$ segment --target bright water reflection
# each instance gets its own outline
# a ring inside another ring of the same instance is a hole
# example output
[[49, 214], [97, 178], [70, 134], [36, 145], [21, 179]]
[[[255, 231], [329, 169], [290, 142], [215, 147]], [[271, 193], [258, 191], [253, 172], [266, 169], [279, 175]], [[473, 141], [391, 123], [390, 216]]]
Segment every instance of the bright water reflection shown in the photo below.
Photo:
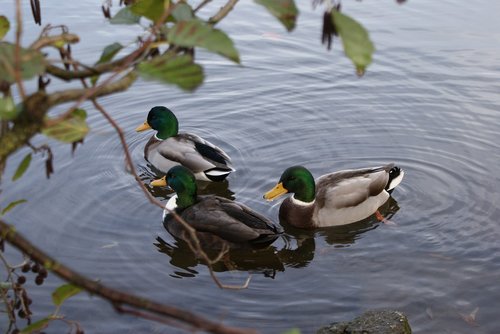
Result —
[[[123, 128], [145, 183], [156, 176], [141, 154], [148, 135], [133, 132], [152, 105], [167, 105], [179, 116], [181, 130], [203, 135], [230, 154], [237, 169], [224, 184], [207, 186], [203, 191], [233, 198], [276, 220], [279, 203], [270, 204], [262, 201], [262, 194], [273, 185], [285, 167], [303, 163], [317, 176], [339, 169], [371, 166], [393, 161], [405, 169], [406, 178], [393, 194], [394, 198], [384, 209], [395, 225], [380, 224], [373, 217], [348, 227], [307, 232], [287, 228], [287, 237], [276, 242], [270, 249], [254, 254], [233, 254], [215, 270], [225, 284], [240, 284], [253, 272], [250, 288], [242, 291], [222, 291], [216, 288], [205, 268], [163, 230], [160, 211], [150, 205], [123, 166], [123, 154], [114, 131], [99, 114], [87, 105], [92, 132], [72, 158], [68, 146], [54, 143], [56, 174], [49, 180], [43, 179], [43, 161], [34, 161], [22, 183], [10, 184], [6, 177], [2, 195], [6, 200], [26, 197], [29, 202], [5, 218], [47, 251], [86, 274], [108, 284], [219, 319], [223, 318], [231, 325], [255, 327], [266, 333], [277, 333], [295, 325], [310, 334], [321, 324], [348, 319], [369, 308], [396, 308], [406, 313], [416, 333], [497, 333], [500, 265], [499, 180], [500, 66], [500, 23], [493, 14], [500, 12], [498, 1], [422, 1], [398, 6], [393, 2], [345, 2], [343, 9], [366, 25], [378, 50], [365, 78], [355, 78], [351, 64], [340, 54], [338, 42], [332, 53], [319, 46], [319, 13], [303, 2], [297, 31], [289, 35], [253, 2], [241, 2], [221, 26], [230, 33], [241, 53], [244, 67], [232, 65], [220, 57], [198, 52], [207, 74], [206, 83], [193, 94], [181, 93], [176, 88], [141, 81], [125, 93], [100, 100]], [[92, 64], [103, 47], [118, 40], [129, 42], [136, 29], [127, 27], [110, 28], [100, 16], [99, 5], [92, 1], [78, 2], [78, 16], [66, 6], [45, 1], [44, 22], [66, 23], [76, 32], [82, 32], [82, 41], [73, 51]], [[83, 294], [68, 302], [63, 311], [69, 318], [79, 319], [87, 333], [173, 332], [155, 324], [116, 314], [107, 303]], [[51, 300], [35, 293], [34, 309], [44, 315]], [[461, 317], [477, 308], [476, 327], [471, 327]], [[25, 152], [19, 152], [9, 163], [7, 174], [12, 173]], [[168, 189], [155, 190], [153, 194], [163, 201], [171, 195]], [[37, 34], [38, 28], [28, 25], [26, 39]], [[50, 287], [60, 284], [54, 278], [45, 284]], [[62, 89], [61, 83], [52, 83], [50, 89]]]

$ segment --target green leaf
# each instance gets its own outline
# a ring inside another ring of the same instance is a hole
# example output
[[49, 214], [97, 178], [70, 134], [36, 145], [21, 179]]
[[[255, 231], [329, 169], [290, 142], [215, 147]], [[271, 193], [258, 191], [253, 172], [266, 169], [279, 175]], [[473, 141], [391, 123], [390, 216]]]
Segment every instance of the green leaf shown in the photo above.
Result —
[[81, 109], [75, 109], [68, 119], [66, 119], [49, 126], [47, 126], [42, 129], [42, 133], [47, 136], [66, 143], [72, 143], [83, 139], [89, 130], [88, 126], [86, 122], [86, 114], [85, 110]]
[[128, 24], [126, 25], [136, 24], [140, 22], [140, 16], [135, 14], [131, 11], [129, 7], [124, 7], [113, 16], [109, 21], [112, 24]]
[[5, 120], [10, 120], [14, 119], [17, 115], [19, 113], [20, 109], [16, 108], [16, 107], [12, 98], [13, 97], [7, 96], [9, 97], [0, 97], [0, 121]]
[[137, 15], [143, 16], [155, 22], [160, 19], [168, 6], [169, 6], [170, 2], [169, 0], [137, 0], [130, 8], [133, 13]]
[[5, 214], [11, 210], [18, 205], [24, 203], [28, 201], [24, 199], [19, 199], [21, 200], [17, 200], [10, 203], [2, 210], [1, 215], [3, 215]]
[[21, 177], [25, 172], [28, 168], [30, 164], [32, 157], [31, 153], [28, 153], [23, 159], [19, 165], [13, 177], [12, 176], [12, 181], [15, 181]]
[[197, 46], [205, 48], [210, 51], [220, 54], [238, 63], [240, 62], [238, 51], [236, 50], [232, 41], [225, 33], [220, 30], [216, 29], [205, 23], [199, 20], [192, 20], [188, 21], [182, 21], [175, 24], [169, 32], [168, 39], [173, 44], [185, 47], [193, 47]]
[[60, 306], [67, 299], [77, 294], [83, 290], [79, 287], [75, 285], [71, 284], [64, 284], [60, 286], [52, 293], [52, 299], [55, 306]]
[[332, 19], [342, 41], [345, 54], [355, 65], [358, 75], [363, 75], [367, 66], [372, 62], [372, 55], [375, 50], [374, 46], [369, 37], [367, 30], [359, 23], [350, 17], [335, 10], [332, 13]]
[[263, 6], [274, 16], [283, 24], [288, 31], [292, 31], [295, 27], [296, 21], [298, 14], [298, 10], [295, 4], [294, 0], [255, 0], [255, 2]]
[[8, 19], [4, 16], [0, 16], [0, 41], [6, 35], [10, 28], [10, 23]]
[[[100, 58], [95, 65], [108, 62], [124, 47], [119, 43], [114, 43], [105, 47], [102, 53]], [[95, 85], [99, 77], [98, 75], [91, 77], [91, 82], [94, 86]]]
[[182, 2], [178, 3], [172, 11], [172, 16], [176, 22], [190, 20], [194, 18], [193, 12], [192, 8], [186, 3]]
[[194, 63], [191, 56], [187, 55], [176, 56], [164, 55], [163, 56], [157, 57], [148, 62], [141, 63], [138, 67], [138, 72], [143, 78], [148, 80], [151, 79], [157, 80], [171, 84], [174, 84], [185, 90], [193, 90], [199, 86], [203, 82], [204, 78], [203, 68], [199, 65]]
[[28, 334], [36, 332], [41, 330], [47, 327], [51, 319], [47, 318], [42, 318], [44, 319], [39, 320], [24, 328], [20, 333], [23, 334]]
[[[21, 79], [27, 80], [44, 72], [45, 66], [44, 57], [40, 52], [33, 50], [20, 48], [20, 59]], [[15, 45], [7, 42], [0, 42], [0, 78], [1, 78], [9, 83], [15, 83], [15, 65], [14, 61], [15, 49]]]

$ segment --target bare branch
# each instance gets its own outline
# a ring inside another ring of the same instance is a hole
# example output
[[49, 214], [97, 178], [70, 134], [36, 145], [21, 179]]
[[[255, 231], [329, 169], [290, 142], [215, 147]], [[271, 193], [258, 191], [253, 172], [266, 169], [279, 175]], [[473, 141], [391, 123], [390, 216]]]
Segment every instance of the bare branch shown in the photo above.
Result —
[[213, 25], [217, 24], [221, 20], [228, 15], [228, 14], [234, 7], [238, 1], [239, 0], [228, 0], [228, 2], [222, 7], [220, 9], [217, 13], [208, 20], [209, 23]]
[[[91, 77], [95, 75], [98, 75], [116, 70], [123, 67], [124, 63], [130, 61], [129, 57], [130, 55], [124, 57], [111, 62], [104, 63], [93, 66], [84, 66], [87, 68], [82, 70], [69, 71], [58, 67], [53, 65], [48, 65], [46, 68], [46, 72], [61, 79], [66, 80], [78, 79]], [[143, 54], [138, 54], [138, 58], [142, 58]], [[132, 63], [137, 59], [134, 59], [130, 62]], [[84, 64], [78, 64], [82, 66]]]
[[136, 72], [130, 72], [119, 80], [113, 83], [108, 84], [104, 84], [94, 87], [86, 89], [74, 89], [57, 92], [48, 95], [48, 103], [50, 107], [59, 104], [72, 101], [78, 101], [82, 99], [86, 99], [90, 97], [98, 97], [107, 95], [126, 90], [134, 82], [137, 77]]
[[64, 33], [59, 35], [53, 36], [49, 36], [41, 37], [35, 41], [30, 45], [30, 48], [37, 50], [47, 46], [53, 46], [54, 44], [61, 43], [61, 42], [65, 44], [67, 43], [74, 44], [79, 42], [79, 36], [74, 34]]
[[204, 0], [192, 11], [195, 13], [197, 12], [206, 5], [212, 1], [213, 0]]

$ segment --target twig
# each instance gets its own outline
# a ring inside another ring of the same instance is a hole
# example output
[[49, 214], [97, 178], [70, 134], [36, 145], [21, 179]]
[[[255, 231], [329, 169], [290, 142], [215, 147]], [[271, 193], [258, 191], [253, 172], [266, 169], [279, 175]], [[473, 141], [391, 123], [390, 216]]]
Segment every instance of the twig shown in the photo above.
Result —
[[60, 42], [74, 44], [79, 42], [79, 36], [74, 34], [64, 33], [59, 35], [53, 36], [49, 36], [41, 37], [35, 41], [30, 45], [30, 48], [35, 50], [39, 50], [44, 47], [53, 45]]
[[16, 0], [16, 21], [17, 25], [16, 32], [16, 40], [14, 53], [15, 63], [15, 69], [14, 73], [20, 96], [23, 101], [26, 99], [26, 94], [21, 75], [21, 50], [20, 42], [21, 44], [22, 26], [21, 0]]
[[238, 1], [239, 0], [228, 0], [228, 2], [222, 7], [220, 9], [215, 15], [210, 18], [209, 18], [208, 22], [213, 25], [214, 25], [228, 15], [228, 14], [234, 7]]
[[132, 159], [124, 134], [122, 130], [116, 122], [104, 109], [94, 98], [91, 100], [94, 106], [113, 127], [117, 133], [119, 137], [121, 144], [125, 154], [125, 159], [130, 172], [133, 176], [137, 182], [139, 186], [145, 195], [151, 203], [163, 209], [164, 205], [160, 202], [153, 196], [151, 194], [145, 186], [142, 181], [138, 175], [135, 167], [133, 163]]
[[126, 90], [135, 80], [138, 76], [134, 72], [130, 72], [119, 80], [113, 83], [109, 84], [104, 87], [100, 87], [99, 91], [91, 88], [87, 89], [74, 89], [57, 92], [48, 95], [48, 102], [49, 106], [54, 106], [63, 103], [73, 101], [78, 101], [90, 94], [95, 97], [99, 97]]
[[229, 327], [221, 324], [213, 322], [203, 317], [187, 311], [174, 307], [161, 304], [132, 294], [126, 293], [120, 291], [106, 286], [77, 273], [60, 263], [32, 244], [20, 234], [16, 232], [14, 227], [0, 220], [0, 237], [6, 240], [12, 245], [28, 255], [33, 260], [39, 263], [43, 263], [45, 267], [61, 278], [75, 285], [80, 287], [90, 293], [106, 299], [116, 305], [126, 305], [164, 317], [174, 319], [192, 326], [199, 329], [213, 333], [228, 334], [253, 334], [257, 332], [253, 330]]
[[197, 12], [206, 5], [212, 1], [213, 0], [205, 0], [201, 2], [193, 11], [195, 13]]

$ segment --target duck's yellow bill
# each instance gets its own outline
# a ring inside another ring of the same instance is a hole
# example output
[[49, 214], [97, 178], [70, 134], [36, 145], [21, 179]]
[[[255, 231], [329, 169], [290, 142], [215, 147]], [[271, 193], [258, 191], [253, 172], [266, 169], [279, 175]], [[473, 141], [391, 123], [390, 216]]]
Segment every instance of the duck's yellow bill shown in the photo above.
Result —
[[282, 195], [286, 194], [288, 191], [285, 187], [284, 189], [282, 182], [280, 182], [272, 189], [264, 194], [264, 196], [263, 196], [266, 200], [271, 201], [277, 198]]
[[151, 127], [146, 120], [144, 123], [139, 126], [135, 129], [137, 131], [135, 132], [140, 132], [151, 129]]
[[163, 176], [162, 178], [154, 180], [150, 183], [151, 186], [156, 187], [163, 186], [167, 186], [166, 176]]

